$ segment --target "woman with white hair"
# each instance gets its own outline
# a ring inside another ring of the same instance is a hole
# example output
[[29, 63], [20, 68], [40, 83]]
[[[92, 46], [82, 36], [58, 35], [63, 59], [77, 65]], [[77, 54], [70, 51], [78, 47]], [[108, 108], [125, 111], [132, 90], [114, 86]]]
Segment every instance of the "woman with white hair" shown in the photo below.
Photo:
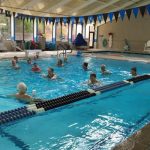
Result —
[[33, 98], [30, 96], [26, 94], [27, 90], [27, 87], [25, 83], [23, 82], [21, 82], [17, 85], [18, 93], [15, 94], [16, 99], [17, 99], [23, 102], [28, 103], [32, 103], [33, 102]]

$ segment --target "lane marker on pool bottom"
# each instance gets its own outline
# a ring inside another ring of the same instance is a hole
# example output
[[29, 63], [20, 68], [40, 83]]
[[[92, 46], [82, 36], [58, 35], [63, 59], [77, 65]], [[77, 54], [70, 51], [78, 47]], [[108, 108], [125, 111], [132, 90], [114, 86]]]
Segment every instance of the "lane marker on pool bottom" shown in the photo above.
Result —
[[69, 104], [94, 96], [98, 95], [96, 94], [101, 94], [112, 90], [136, 83], [145, 80], [150, 79], [150, 74], [146, 74], [146, 75], [139, 76], [126, 80], [125, 80], [107, 85], [100, 87], [95, 88], [93, 89], [89, 89], [86, 91], [82, 91], [74, 93], [54, 99], [41, 102], [40, 102], [26, 106], [12, 110], [7, 111], [3, 112], [0, 113], [0, 125], [18, 120], [23, 118], [30, 117], [36, 114], [40, 113], [53, 109]]

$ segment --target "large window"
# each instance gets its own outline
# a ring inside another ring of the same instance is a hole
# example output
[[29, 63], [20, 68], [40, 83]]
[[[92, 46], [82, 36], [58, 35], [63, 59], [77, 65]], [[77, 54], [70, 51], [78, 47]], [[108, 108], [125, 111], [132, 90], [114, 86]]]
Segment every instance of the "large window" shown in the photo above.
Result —
[[68, 23], [64, 24], [63, 22], [62, 24], [62, 41], [68, 41]]
[[82, 34], [82, 26], [83, 25], [79, 24], [77, 26], [77, 34], [80, 33]]
[[16, 40], [23, 40], [23, 20], [16, 18], [15, 19], [15, 28]]
[[62, 24], [58, 23], [56, 25], [56, 41], [62, 41], [62, 30], [61, 25]]
[[52, 25], [53, 27], [53, 23], [48, 23], [46, 24], [45, 25], [45, 33], [46, 41], [52, 41], [52, 34], [53, 30], [52, 32], [53, 28]]
[[45, 32], [45, 25], [43, 21], [39, 22], [41, 21], [38, 21], [38, 34], [44, 34]]
[[10, 29], [10, 17], [6, 17], [5, 14], [0, 14], [0, 40], [3, 39], [10, 39], [11, 38]]
[[29, 21], [31, 20], [26, 20], [25, 18], [24, 23], [24, 40], [26, 41], [33, 40], [33, 20]]
[[76, 37], [76, 24], [73, 24], [72, 27], [72, 41], [74, 41]]

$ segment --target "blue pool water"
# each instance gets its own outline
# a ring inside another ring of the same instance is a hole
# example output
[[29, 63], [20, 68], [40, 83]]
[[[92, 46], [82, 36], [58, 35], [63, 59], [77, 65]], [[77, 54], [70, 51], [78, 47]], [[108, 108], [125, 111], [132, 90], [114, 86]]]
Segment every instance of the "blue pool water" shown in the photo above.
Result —
[[[75, 103], [35, 116], [31, 118], [24, 119], [17, 122], [6, 125], [0, 127], [0, 149], [9, 150], [21, 150], [19, 149], [28, 150], [77, 150], [100, 149], [109, 150], [117, 143], [132, 134], [150, 121], [150, 101], [149, 97], [150, 79], [139, 83], [112, 91]], [[42, 69], [42, 73], [46, 73], [47, 67], [52, 66], [59, 77], [63, 78], [56, 81], [51, 81], [43, 78], [41, 74], [31, 72], [31, 66], [26, 64], [24, 60], [20, 61], [21, 70], [12, 70], [11, 65], [9, 61], [0, 61], [0, 112], [25, 105], [20, 103], [16, 100], [5, 97], [5, 96], [16, 92], [16, 86], [18, 82], [23, 81], [28, 85], [28, 92], [30, 95], [34, 88], [37, 92], [36, 97], [47, 99], [51, 99], [55, 97], [61, 96], [88, 88], [83, 82], [88, 79], [91, 72], [96, 72], [99, 80], [101, 80], [104, 85], [125, 79], [130, 78], [130, 68], [134, 66], [137, 67], [139, 74], [148, 73], [150, 72], [150, 64], [123, 61], [107, 60], [95, 58], [83, 57], [72, 57], [69, 58], [69, 62], [62, 68], [57, 68], [55, 65], [56, 58], [40, 59], [37, 62]], [[113, 74], [109, 76], [101, 76], [99, 69], [100, 64], [106, 64], [108, 68]], [[89, 62], [89, 66], [91, 70], [87, 72], [83, 71], [81, 65], [84, 61]]]

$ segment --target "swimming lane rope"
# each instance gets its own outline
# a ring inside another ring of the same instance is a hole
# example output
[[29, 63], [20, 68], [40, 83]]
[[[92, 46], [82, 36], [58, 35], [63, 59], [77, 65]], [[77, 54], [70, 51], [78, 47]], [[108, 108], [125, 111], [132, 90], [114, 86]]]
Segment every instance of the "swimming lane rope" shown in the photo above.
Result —
[[46, 101], [40, 102], [26, 106], [12, 110], [6, 111], [0, 113], [0, 125], [21, 119], [27, 117], [32, 116], [36, 114], [50, 110], [56, 108], [69, 104], [94, 96], [95, 96], [98, 94], [100, 94], [106, 92], [132, 84], [145, 80], [150, 79], [150, 75], [148, 74], [140, 76], [139, 76], [126, 80], [114, 83], [100, 87], [92, 89], [90, 89], [86, 91], [82, 91], [70, 94], [65, 96], [59, 97], [55, 99], [48, 100]]

